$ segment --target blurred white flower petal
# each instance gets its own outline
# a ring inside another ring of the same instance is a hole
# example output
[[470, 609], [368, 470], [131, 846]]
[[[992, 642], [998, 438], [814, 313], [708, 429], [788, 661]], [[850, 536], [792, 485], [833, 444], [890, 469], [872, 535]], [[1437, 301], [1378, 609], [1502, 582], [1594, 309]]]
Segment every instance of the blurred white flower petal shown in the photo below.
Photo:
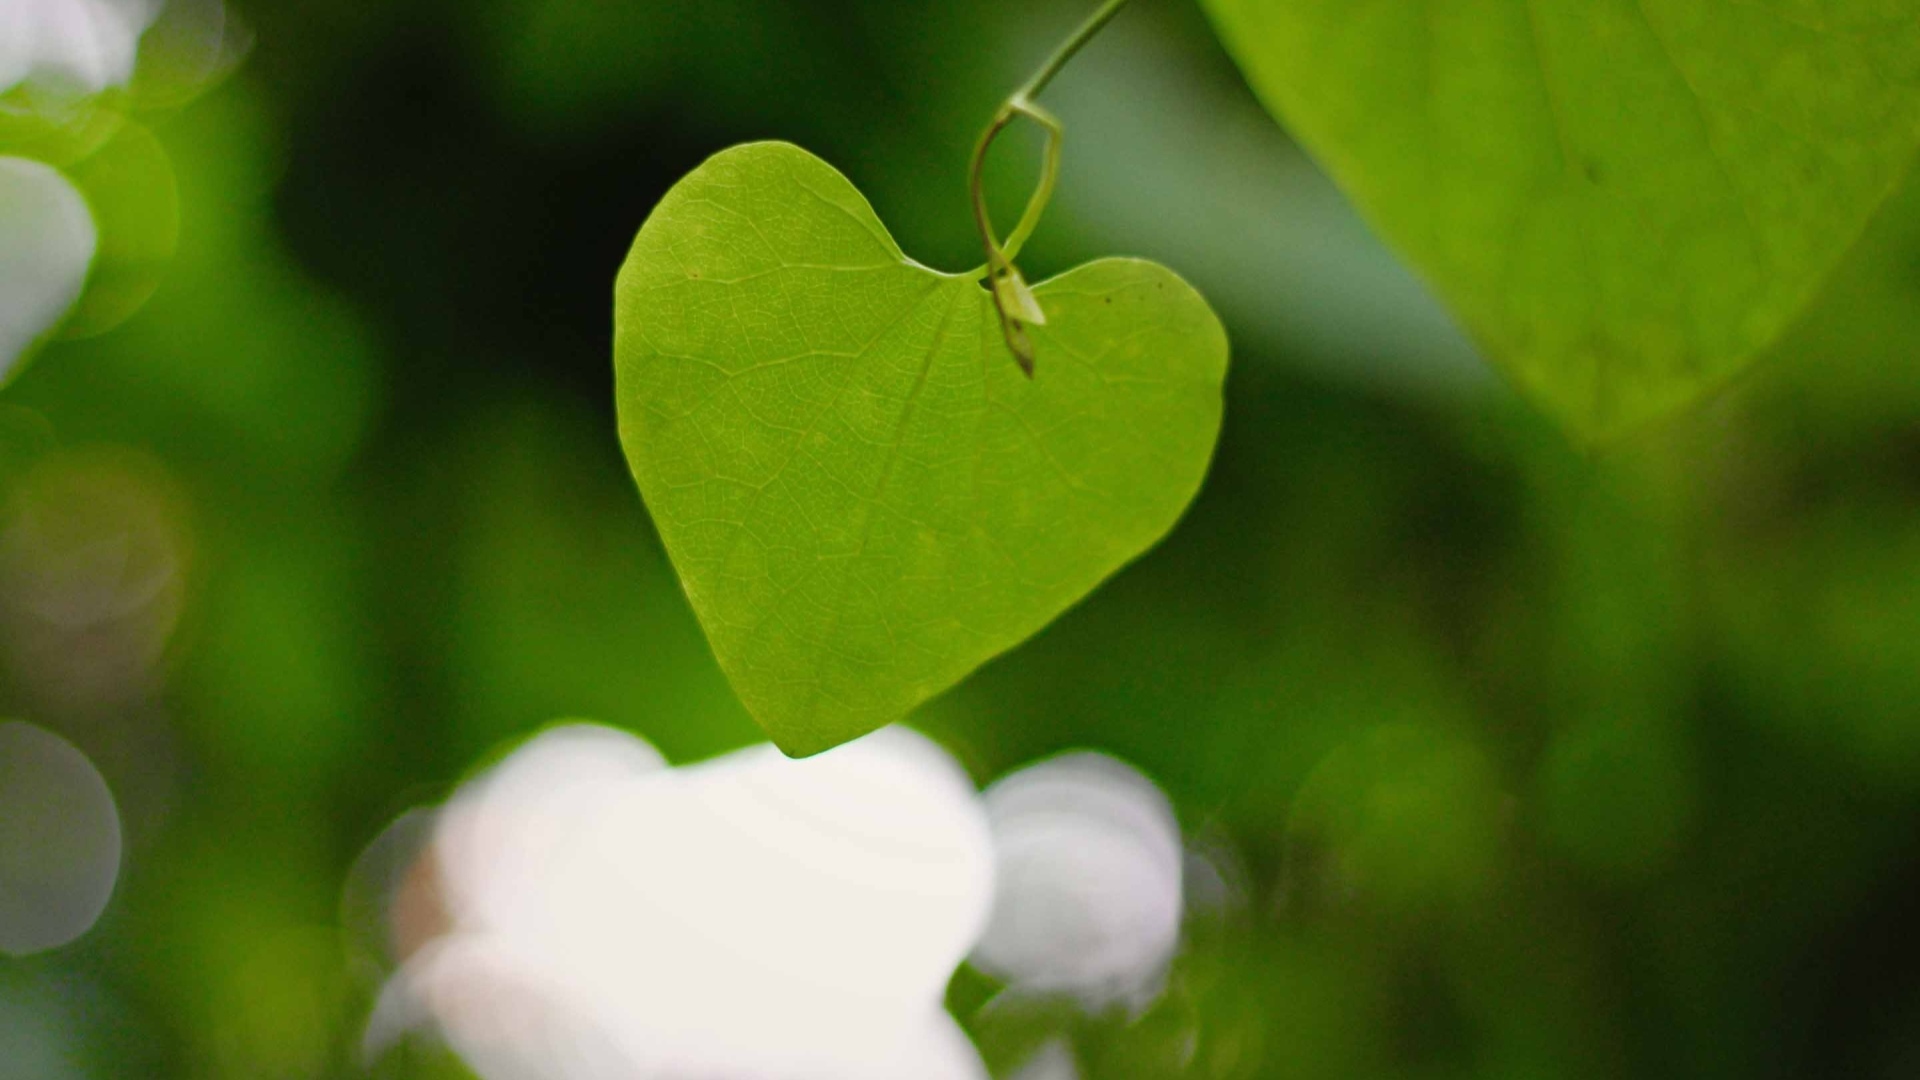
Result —
[[666, 767], [663, 757], [647, 742], [614, 729], [582, 724], [552, 729], [529, 741], [506, 760], [464, 787], [441, 816], [434, 843], [440, 879], [446, 902], [465, 926], [509, 932], [530, 922], [535, 930], [551, 913], [556, 899], [548, 896], [550, 872], [574, 852], [583, 830], [626, 785]]
[[0, 3], [0, 93], [23, 82], [57, 97], [81, 97], [125, 84], [132, 77], [139, 39], [157, 13], [157, 5], [144, 0], [5, 0]]
[[33, 62], [28, 35], [30, 12], [27, 5], [13, 0], [0, 3], [0, 93], [24, 79]]
[[1057, 1038], [1048, 1041], [1019, 1067], [1009, 1080], [1079, 1080], [1080, 1072], [1070, 1044], [1063, 1039]]
[[685, 769], [667, 769], [650, 746], [622, 732], [582, 725], [548, 731], [461, 791], [441, 818], [432, 850], [451, 933], [415, 956], [387, 992], [368, 1035], [371, 1050], [427, 1017], [488, 1080], [513, 1080], [530, 1062], [540, 1075], [565, 1078], [717, 1076], [732, 1080], [876, 1080], [904, 1076], [974, 1080], [985, 1075], [976, 1053], [941, 1007], [945, 984], [983, 927], [992, 893], [990, 837], [977, 794], [946, 753], [917, 734], [891, 730], [805, 761], [790, 761], [764, 745]]
[[141, 106], [169, 108], [184, 104], [232, 70], [251, 48], [251, 34], [223, 0], [164, 0], [140, 40], [137, 73], [132, 85]]
[[123, 848], [118, 808], [106, 783], [86, 755], [57, 735], [24, 722], [0, 722], [0, 955], [24, 955], [62, 946], [85, 934], [104, 912], [118, 876]]
[[973, 955], [973, 963], [1024, 991], [1072, 995], [1093, 1011], [1117, 1002], [1140, 1007], [1153, 997], [1178, 944], [1183, 911], [1183, 860], [1180, 831], [1169, 801], [1153, 782], [1126, 764], [1098, 753], [1074, 753], [1045, 761], [1001, 778], [985, 795], [997, 857], [997, 890], [990, 925]]
[[[875, 997], [875, 1008], [902, 997], [935, 1002], [985, 925], [991, 901], [993, 861], [990, 835], [973, 785], [944, 750], [922, 736], [896, 727], [804, 761], [791, 761], [767, 744], [685, 771], [695, 826], [676, 831], [683, 868], [714, 883], [731, 880], [732, 887], [680, 894], [672, 900], [723, 904], [731, 949], [755, 970], [776, 966], [785, 979], [830, 977], [841, 993]], [[672, 913], [685, 924], [714, 917], [689, 910]], [[763, 896], [780, 897], [770, 912]]]
[[422, 948], [382, 993], [365, 1036], [365, 1048], [372, 1056], [382, 1053], [412, 1029], [434, 1024], [450, 1045], [487, 1080], [624, 1080], [633, 1076], [632, 1062], [599, 1027], [591, 1002], [581, 1000], [577, 990], [551, 977], [541, 962], [516, 956], [505, 943], [482, 936], [453, 934]]
[[[42, 163], [20, 158], [0, 157], [0, 384], [4, 381], [24, 352], [54, 326], [80, 296], [98, 243], [97, 231], [84, 198], [60, 172]], [[8, 60], [0, 50], [0, 69]], [[0, 5], [11, 5], [18, 0], [0, 0]], [[0, 23], [0, 40], [8, 32]]]

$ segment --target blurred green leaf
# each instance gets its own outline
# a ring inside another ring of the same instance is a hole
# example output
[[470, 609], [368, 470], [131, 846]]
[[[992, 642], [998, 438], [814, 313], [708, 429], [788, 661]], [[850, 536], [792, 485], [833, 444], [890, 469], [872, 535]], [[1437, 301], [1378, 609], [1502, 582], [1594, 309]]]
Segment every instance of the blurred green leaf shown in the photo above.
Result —
[[[369, 427], [375, 401], [372, 344], [361, 314], [314, 280], [292, 257], [271, 219], [277, 136], [263, 99], [242, 82], [233, 82], [197, 101], [163, 128], [167, 184], [178, 184], [177, 210], [131, 177], [124, 190], [130, 237], [162, 236], [163, 222], [137, 216], [162, 210], [187, 222], [161, 288], [138, 316], [108, 335], [62, 346], [69, 362], [42, 366], [34, 374], [51, 398], [85, 404], [81, 413], [98, 423], [111, 420], [120, 440], [136, 432], [170, 452], [215, 462], [224, 483], [243, 485], [274, 477], [264, 490], [294, 491], [293, 478], [335, 475]], [[102, 383], [117, 387], [117, 393], [100, 393]], [[130, 244], [131, 254], [153, 248]], [[111, 241], [103, 225], [102, 248]]]
[[1302, 915], [1357, 906], [1395, 914], [1484, 899], [1492, 889], [1504, 858], [1506, 802], [1491, 764], [1471, 741], [1438, 728], [1396, 723], [1376, 727], [1338, 748], [1325, 759], [1300, 789], [1288, 828], [1287, 904]]
[[1712, 584], [1710, 610], [1717, 639], [1749, 712], [1780, 726], [1810, 752], [1850, 754], [1868, 778], [1910, 789], [1920, 782], [1920, 717], [1912, 706], [1920, 689], [1920, 579], [1912, 571], [1920, 554], [1920, 516], [1904, 505], [1881, 499], [1857, 498], [1811, 512], [1780, 533], [1742, 538], [1741, 559]]
[[1714, 0], [1528, 0], [1522, 3], [1354, 5], [1341, 1], [1208, 0], [1224, 38], [1262, 100], [1303, 138], [1380, 230], [1432, 279], [1494, 359], [1525, 392], [1583, 436], [1604, 437], [1681, 406], [1733, 375], [1786, 328], [1900, 179], [1920, 139], [1920, 13], [1887, 0], [1728, 4]]
[[0, 152], [36, 159], [58, 167], [69, 166], [96, 151], [127, 122], [126, 103], [115, 93], [67, 109], [44, 111], [28, 107], [16, 100], [0, 106]]
[[660, 551], [631, 541], [645, 522], [627, 477], [598, 419], [539, 401], [525, 401], [484, 416], [456, 439], [469, 458], [472, 478], [459, 486], [472, 500], [463, 510], [457, 606], [452, 614], [452, 672], [460, 706], [455, 734], [448, 740], [465, 759], [545, 716], [588, 715], [641, 732], [677, 760], [702, 757], [760, 739], [718, 672]]
[[1556, 734], [1548, 748], [1538, 778], [1541, 827], [1549, 842], [1583, 867], [1607, 879], [1630, 880], [1668, 865], [1686, 838], [1694, 794], [1687, 756], [1672, 732], [1648, 723], [1597, 721], [1570, 727]]
[[177, 249], [180, 216], [179, 191], [167, 151], [145, 127], [128, 121], [101, 147], [69, 170], [72, 178], [85, 198], [98, 230], [99, 242], [85, 291], [61, 330], [68, 338], [96, 336], [114, 329], [138, 311], [159, 287], [165, 269]]
[[364, 651], [360, 611], [352, 604], [354, 579], [348, 555], [356, 541], [354, 522], [324, 503], [308, 510], [308, 533], [285, 528], [228, 540], [232, 553], [221, 560], [201, 600], [204, 622], [184, 679], [193, 707], [183, 719], [216, 755], [244, 774], [271, 779], [286, 797], [322, 788], [342, 768], [354, 765], [353, 752], [369, 725], [370, 674], [377, 670]]
[[642, 230], [617, 285], [615, 346], [622, 438], [643, 493], [717, 656], [749, 710], [789, 754], [815, 753], [889, 723], [1037, 631], [1164, 535], [1197, 492], [1218, 434], [1227, 349], [1224, 332], [1201, 296], [1164, 268], [1132, 259], [1094, 262], [1034, 289], [1050, 321], [1034, 328], [1039, 375], [1021, 378], [978, 276], [937, 274], [905, 257], [856, 189], [826, 163], [788, 144], [754, 144], [716, 156], [670, 192]]

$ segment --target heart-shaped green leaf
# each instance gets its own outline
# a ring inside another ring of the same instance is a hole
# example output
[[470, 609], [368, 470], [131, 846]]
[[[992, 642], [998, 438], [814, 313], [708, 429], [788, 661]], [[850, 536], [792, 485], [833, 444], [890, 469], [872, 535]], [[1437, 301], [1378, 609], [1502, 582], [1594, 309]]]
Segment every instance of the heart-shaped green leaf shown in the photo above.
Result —
[[1205, 300], [1170, 271], [1142, 260], [1101, 260], [1033, 288], [1048, 322], [1030, 328], [1039, 366], [1031, 382], [1017, 368], [980, 275], [937, 274], [905, 257], [859, 192], [832, 167], [790, 144], [753, 144], [718, 154], [673, 188], [643, 226], [616, 285], [616, 375], [621, 437], [642, 493], [716, 655], [748, 709], [788, 754], [812, 754], [888, 724], [1040, 629], [1170, 530], [1202, 482], [1219, 429], [1228, 342]]
[[1585, 436], [1603, 437], [1681, 405], [1734, 374], [1786, 327], [1898, 182], [1920, 141], [1920, 5], [1908, 0], [1204, 0], [1231, 51], [1261, 98], [1314, 152], [1379, 230], [1413, 260], [1521, 389]]

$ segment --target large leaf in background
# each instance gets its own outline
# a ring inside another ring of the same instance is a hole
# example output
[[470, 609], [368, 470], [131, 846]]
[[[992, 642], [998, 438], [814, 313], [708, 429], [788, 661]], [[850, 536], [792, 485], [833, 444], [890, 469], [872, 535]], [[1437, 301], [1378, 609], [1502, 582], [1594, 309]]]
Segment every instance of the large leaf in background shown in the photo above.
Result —
[[1031, 382], [1019, 373], [978, 275], [937, 274], [905, 257], [856, 188], [824, 162], [788, 144], [755, 144], [723, 152], [678, 183], [643, 226], [616, 286], [616, 371], [621, 434], [633, 472], [717, 658], [751, 713], [788, 754], [814, 753], [888, 724], [1041, 628], [1169, 531], [1200, 485], [1219, 431], [1227, 338], [1204, 299], [1168, 270], [1143, 261], [1103, 259], [1034, 288], [1049, 323], [1031, 328], [1040, 364]]
[[1899, 180], [1920, 139], [1920, 5], [1908, 0], [1205, 0], [1223, 37], [1259, 96], [1321, 160], [1373, 223], [1421, 269], [1521, 389], [1584, 436], [1603, 437], [1680, 406], [1734, 374], [1784, 329]]

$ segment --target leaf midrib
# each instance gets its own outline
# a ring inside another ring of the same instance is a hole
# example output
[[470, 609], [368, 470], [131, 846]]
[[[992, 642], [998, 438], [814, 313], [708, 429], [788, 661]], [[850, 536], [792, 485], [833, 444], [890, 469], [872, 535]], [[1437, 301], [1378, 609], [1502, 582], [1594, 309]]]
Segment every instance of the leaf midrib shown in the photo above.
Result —
[[[909, 427], [933, 366], [945, 345], [954, 315], [966, 293], [964, 287], [954, 287], [952, 299], [935, 333], [902, 408], [881, 474], [870, 497], [865, 501], [859, 542], [848, 558], [853, 561], [864, 555], [871, 541], [881, 502], [896, 470]], [[833, 614], [824, 639], [831, 641], [843, 623], [848, 606], [848, 596], [855, 580], [854, 570], [850, 567], [843, 575], [832, 606]], [[812, 717], [825, 690], [824, 679], [816, 677], [801, 713], [805, 717]], [[898, 645], [891, 625], [882, 613], [882, 624], [886, 629], [890, 643]]]

